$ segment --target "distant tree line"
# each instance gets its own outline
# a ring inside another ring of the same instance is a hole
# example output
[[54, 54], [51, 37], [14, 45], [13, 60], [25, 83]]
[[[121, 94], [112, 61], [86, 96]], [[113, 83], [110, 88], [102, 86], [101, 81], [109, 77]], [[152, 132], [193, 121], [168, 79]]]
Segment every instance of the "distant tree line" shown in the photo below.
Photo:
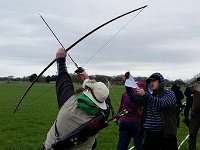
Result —
[[[89, 77], [92, 78], [96, 79], [95, 80], [104, 82], [105, 83], [109, 81], [111, 84], [122, 85], [124, 83], [123, 79], [123, 75], [113, 76], [97, 75], [93, 75]], [[34, 73], [29, 76], [23, 77], [22, 78], [18, 77], [15, 78], [14, 76], [0, 77], [0, 81], [4, 81], [9, 82], [13, 81], [28, 82], [33, 82], [37, 75], [38, 74]], [[47, 76], [41, 76], [38, 80], [37, 82], [48, 83], [55, 83], [56, 79], [57, 79], [57, 75], [49, 75]], [[180, 86], [185, 86], [187, 85], [186, 82], [180, 79], [174, 80], [175, 81], [171, 80], [165, 79], [165, 82], [166, 86], [170, 87], [171, 85], [175, 83], [179, 85]], [[70, 75], [72, 79], [73, 83], [81, 83], [81, 82], [75, 74], [70, 74]], [[148, 78], [146, 77], [135, 77], [135, 79], [136, 81], [141, 80], [145, 81]]]

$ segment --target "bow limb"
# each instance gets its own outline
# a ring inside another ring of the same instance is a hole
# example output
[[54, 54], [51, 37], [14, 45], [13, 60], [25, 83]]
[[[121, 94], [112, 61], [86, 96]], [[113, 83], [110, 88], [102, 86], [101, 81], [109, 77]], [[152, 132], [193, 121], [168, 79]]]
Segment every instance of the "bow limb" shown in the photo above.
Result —
[[28, 92], [32, 87], [38, 80], [47, 69], [53, 64], [54, 64], [54, 61], [55, 63], [57, 59], [55, 59], [46, 67], [45, 68], [34, 80], [27, 89], [24, 93], [20, 100], [17, 104], [13, 112], [14, 114], [16, 112], [19, 106], [24, 98], [27, 94]]
[[[146, 5], [142, 7], [140, 7], [138, 8], [123, 14], [112, 19], [108, 21], [97, 27], [83, 36], [75, 42], [72, 45], [65, 49], [65, 52], [69, 51], [72, 48], [84, 39], [99, 29], [112, 22], [127, 15], [137, 11], [141, 9], [143, 9], [148, 6]], [[22, 96], [20, 100], [16, 106], [13, 112], [14, 113], [16, 112], [19, 106], [24, 98], [35, 83], [42, 75], [55, 61], [56, 63], [56, 59], [55, 59], [46, 67], [45, 68], [30, 85], [26, 91], [25, 91], [23, 96]]]
[[90, 35], [99, 29], [108, 24], [120, 18], [122, 18], [122, 17], [132, 13], [141, 9], [143, 9], [148, 6], [146, 4], [145, 6], [138, 8], [123, 14], [108, 21], [97, 27], [91, 31], [89, 32], [79, 39], [65, 50], [66, 52], [70, 50], [72, 48], [77, 44]]

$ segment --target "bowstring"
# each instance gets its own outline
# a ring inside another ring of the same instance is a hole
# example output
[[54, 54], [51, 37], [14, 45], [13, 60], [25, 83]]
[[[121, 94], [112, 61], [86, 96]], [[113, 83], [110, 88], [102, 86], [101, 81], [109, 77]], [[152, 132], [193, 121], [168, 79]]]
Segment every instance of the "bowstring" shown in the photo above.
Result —
[[99, 50], [94, 53], [82, 66], [83, 67], [89, 62], [91, 61], [93, 57], [97, 55], [105, 46], [106, 48], [106, 45], [110, 43], [124, 28], [132, 21], [145, 9], [143, 8], [132, 18], [124, 25], [123, 25], [121, 29], [109, 39], [106, 43], [101, 46]]

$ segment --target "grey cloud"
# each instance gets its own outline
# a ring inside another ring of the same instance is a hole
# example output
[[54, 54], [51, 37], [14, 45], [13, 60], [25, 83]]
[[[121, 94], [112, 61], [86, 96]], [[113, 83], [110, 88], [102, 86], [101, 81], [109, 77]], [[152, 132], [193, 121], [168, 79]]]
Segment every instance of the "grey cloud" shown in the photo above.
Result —
[[[86, 0], [84, 3], [79, 1], [67, 1], [63, 0], [59, 1], [32, 1], [17, 0], [13, 1], [5, 1], [1, 3], [0, 18], [0, 53], [1, 51], [0, 59], [1, 69], [4, 70], [10, 65], [14, 68], [13, 71], [6, 70], [3, 75], [8, 75], [15, 74], [19, 76], [26, 75], [30, 73], [39, 71], [53, 59], [56, 51], [60, 46], [53, 36], [39, 17], [40, 12], [46, 20], [64, 45], [66, 48], [79, 38], [100, 24], [127, 11], [143, 5], [148, 4], [148, 7], [125, 28], [104, 48], [85, 66], [90, 73], [104, 73], [110, 75], [123, 72], [122, 70], [133, 69], [137, 75], [142, 75], [147, 76], [153, 71], [162, 71], [167, 77], [174, 78], [178, 78], [184, 74], [183, 71], [187, 72], [187, 77], [191, 76], [196, 73], [200, 55], [199, 48], [199, 17], [200, 9], [199, 11], [200, 2], [194, 0], [190, 1], [184, 0], [178, 0], [170, 4], [167, 0], [159, 1], [152, 1], [148, 0], [144, 1], [129, 0], [125, 1], [116, 1], [110, 0], [106, 1], [98, 0], [94, 1], [90, 0]], [[103, 28], [77, 45], [69, 52], [78, 64], [82, 65], [110, 38], [119, 31], [124, 24], [134, 16], [134, 14], [123, 18]], [[74, 68], [72, 63], [68, 61], [71, 72]], [[48, 73], [54, 72], [55, 68], [51, 68]], [[21, 69], [27, 71], [18, 71]], [[173, 72], [179, 71], [178, 74]]]

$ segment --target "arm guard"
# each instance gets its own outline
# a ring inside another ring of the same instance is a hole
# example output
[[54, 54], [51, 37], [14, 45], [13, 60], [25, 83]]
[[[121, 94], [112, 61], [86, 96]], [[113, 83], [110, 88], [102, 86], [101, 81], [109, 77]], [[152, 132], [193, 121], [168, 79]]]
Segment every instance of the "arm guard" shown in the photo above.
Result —
[[56, 83], [56, 89], [58, 105], [59, 109], [60, 109], [67, 100], [75, 93], [74, 90], [74, 89], [71, 78], [68, 72], [67, 71], [66, 65], [65, 62], [65, 58], [59, 58], [58, 60], [57, 58], [58, 74], [58, 75]]

